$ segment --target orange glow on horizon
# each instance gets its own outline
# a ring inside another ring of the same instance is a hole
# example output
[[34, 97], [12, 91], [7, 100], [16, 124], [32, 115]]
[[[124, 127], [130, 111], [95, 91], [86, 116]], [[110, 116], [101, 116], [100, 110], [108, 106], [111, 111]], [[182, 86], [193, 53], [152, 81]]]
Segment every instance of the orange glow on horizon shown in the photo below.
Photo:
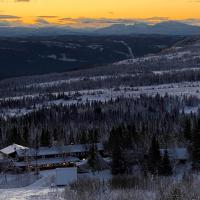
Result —
[[[200, 2], [196, 1], [188, 0], [125, 0], [60, 0], [28, 0], [30, 1], [8, 0], [9, 1], [0, 0], [0, 15], [10, 15], [20, 17], [19, 19], [4, 19], [0, 18], [0, 20], [8, 20], [12, 21], [16, 20], [21, 21], [26, 24], [35, 24], [39, 16], [47, 22], [62, 24], [77, 25], [75, 24], [82, 26], [76, 22], [70, 21], [60, 21], [61, 18], [70, 18], [74, 19], [81, 18], [91, 18], [98, 19], [102, 18], [113, 19], [144, 19], [144, 22], [147, 18], [158, 17], [158, 22], [160, 17], [164, 17], [170, 20], [196, 19], [200, 19]], [[90, 26], [88, 22], [82, 25], [85, 26]]]

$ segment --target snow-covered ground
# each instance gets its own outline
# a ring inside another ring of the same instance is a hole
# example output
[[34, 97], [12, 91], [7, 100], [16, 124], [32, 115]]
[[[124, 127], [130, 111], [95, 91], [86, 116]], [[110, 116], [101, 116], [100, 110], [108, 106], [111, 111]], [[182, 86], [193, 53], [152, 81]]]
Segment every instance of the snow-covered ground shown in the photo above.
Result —
[[8, 189], [0, 189], [0, 200], [19, 200], [32, 199], [29, 197], [36, 196], [42, 196], [46, 195], [52, 191], [52, 188], [50, 187], [53, 181], [53, 177], [55, 176], [55, 170], [49, 170], [51, 171], [47, 171], [41, 172], [41, 175], [43, 177], [36, 181], [32, 184], [26, 187], [18, 188], [18, 184], [16, 184], [16, 188]]
[[74, 62], [78, 60], [73, 58], [68, 58], [65, 53], [63, 53], [58, 56], [53, 54], [52, 55], [48, 55], [47, 58], [54, 59], [54, 60], [58, 60], [68, 62]]
[[128, 59], [124, 60], [114, 63], [114, 65], [127, 65], [139, 63], [150, 62], [169, 61], [181, 60], [183, 62], [185, 61], [198, 59], [200, 58], [199, 53], [199, 49], [196, 48], [195, 51], [193, 48], [195, 47], [194, 44], [189, 47], [185, 47], [172, 48], [165, 52], [158, 54], [152, 54], [139, 58]]
[[[25, 188], [18, 189], [14, 189], [2, 190], [0, 188], [0, 200], [44, 200], [57, 199], [53, 197], [55, 197], [59, 195], [63, 192], [64, 189], [55, 189], [58, 191], [54, 191], [56, 190], [49, 187], [43, 188], [35, 187], [37, 188], [27, 187]], [[49, 196], [49, 198], [46, 197]], [[51, 195], [51, 199], [50, 197]]]
[[[5, 117], [20, 116], [25, 115], [31, 112], [39, 109], [43, 106], [45, 107], [49, 107], [53, 105], [69, 105], [82, 103], [86, 103], [94, 101], [106, 102], [112, 99], [114, 100], [120, 97], [133, 98], [137, 98], [141, 95], [154, 96], [158, 94], [162, 96], [167, 94], [169, 95], [182, 97], [185, 96], [195, 96], [200, 99], [200, 81], [196, 82], [190, 82], [174, 83], [159, 85], [150, 86], [128, 87], [122, 86], [118, 88], [105, 89], [85, 90], [66, 92], [64, 94], [72, 97], [68, 100], [63, 100], [63, 99], [45, 102], [45, 104], [41, 105], [36, 105], [36, 109], [24, 109], [26, 108], [20, 109], [6, 109], [1, 111], [1, 116]], [[198, 107], [194, 108], [192, 107], [190, 108], [186, 108], [187, 113], [191, 112], [197, 112]], [[14, 97], [12, 98], [6, 98], [9, 99], [21, 99], [24, 97]], [[39, 96], [38, 94], [30, 96], [33, 98]], [[58, 95], [58, 93], [53, 93], [54, 96]]]
[[200, 68], [183, 68], [179, 69], [173, 70], [168, 70], [156, 71], [152, 71], [154, 74], [159, 75], [165, 74], [168, 73], [179, 72], [190, 71], [188, 70], [195, 71], [199, 71], [200, 69]]
[[40, 174], [41, 178], [30, 185], [26, 187], [17, 188], [18, 186], [16, 183], [16, 188], [10, 189], [0, 189], [0, 200], [27, 200], [46, 199], [57, 199], [56, 196], [59, 196], [59, 198], [64, 190], [64, 188], [51, 187], [52, 183], [54, 183], [55, 175], [55, 170], [49, 170], [45, 171], [41, 171]]
[[[21, 188], [7, 189], [0, 189], [0, 200], [60, 200], [76, 200], [78, 193], [72, 188], [66, 187], [68, 188], [60, 187], [52, 187], [52, 183], [54, 183], [55, 170], [42, 171], [41, 174], [43, 177], [34, 183], [26, 187]], [[145, 188], [141, 187], [141, 188], [137, 187], [133, 188], [122, 189], [114, 189], [108, 188], [105, 184], [103, 190], [93, 191], [94, 190], [89, 191], [87, 195], [91, 195], [87, 199], [89, 200], [96, 199], [94, 200], [100, 199], [104, 200], [109, 199], [113, 200], [118, 199], [132, 199], [151, 200], [155, 200], [157, 195], [161, 192], [167, 192], [167, 188], [166, 191], [156, 191], [159, 189], [164, 189], [164, 185], [171, 187], [168, 183], [175, 184], [182, 183], [185, 169], [188, 172], [188, 166], [178, 166], [176, 172], [176, 176], [172, 177], [160, 177], [159, 181], [156, 179], [151, 178]], [[81, 180], [88, 179], [86, 178], [97, 180], [104, 180], [104, 185], [111, 177], [110, 170], [104, 170], [106, 171], [95, 172], [95, 174], [91, 173], [85, 174], [81, 174], [77, 177]], [[199, 174], [195, 174], [190, 176], [196, 177], [195, 182], [199, 186]], [[88, 186], [83, 185], [84, 189]], [[70, 195], [74, 196], [72, 199]], [[83, 187], [80, 185], [79, 183], [79, 187]], [[159, 187], [163, 185], [163, 188]], [[87, 191], [83, 192], [87, 194]], [[84, 200], [87, 198], [83, 197]], [[95, 188], [98, 189], [99, 187]], [[194, 182], [191, 183], [194, 184]]]
[[187, 114], [194, 113], [198, 113], [200, 109], [200, 106], [195, 106], [193, 107], [186, 107], [184, 108], [184, 112]]
[[[145, 94], [149, 96], [155, 96], [156, 94], [165, 95], [166, 93], [170, 95], [177, 96], [183, 96], [185, 95], [190, 96], [190, 95], [199, 97], [200, 99], [200, 81], [195, 81], [197, 82], [190, 82], [172, 83], [159, 85], [145, 86], [131, 87], [127, 86], [123, 86], [116, 88], [104, 89], [100, 89], [84, 90], [76, 91], [64, 92], [65, 95], [73, 95], [78, 94], [79, 96], [79, 101], [87, 101], [85, 100], [91, 101], [95, 100], [100, 101], [106, 101], [112, 99], [110, 98], [115, 99], [118, 97], [138, 97], [143, 94]], [[41, 94], [37, 94], [33, 95], [27, 95], [16, 97], [1, 99], [0, 100], [19, 100], [25, 97], [28, 98], [32, 98], [37, 97], [43, 95]], [[53, 93], [53, 95], [58, 95], [58, 93]]]
[[[64, 193], [64, 188], [60, 187], [51, 187], [53, 183], [54, 185], [55, 175], [55, 170], [49, 170], [45, 171], [41, 171], [40, 174], [41, 178], [30, 185], [26, 187], [18, 188], [17, 187], [12, 189], [0, 189], [0, 200], [38, 200], [45, 199], [43, 200], [59, 199], [59, 200], [63, 199], [62, 197], [63, 191]], [[78, 175], [79, 178], [89, 177], [92, 178], [98, 178], [101, 180], [107, 180], [112, 177], [111, 176], [110, 170], [103, 170], [105, 171], [95, 172], [95, 176], [93, 173], [89, 173], [83, 174]]]

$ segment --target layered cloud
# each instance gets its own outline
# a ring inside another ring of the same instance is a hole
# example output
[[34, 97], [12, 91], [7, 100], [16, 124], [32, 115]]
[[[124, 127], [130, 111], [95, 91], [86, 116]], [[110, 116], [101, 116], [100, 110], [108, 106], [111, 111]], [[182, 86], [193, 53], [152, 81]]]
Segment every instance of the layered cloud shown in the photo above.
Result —
[[3, 26], [18, 26], [22, 25], [22, 18], [20, 16], [10, 15], [0, 15], [0, 27]]
[[0, 15], [0, 19], [8, 20], [13, 19], [21, 19], [21, 17], [20, 16], [8, 15]]
[[[14, 20], [21, 21], [21, 25], [28, 26], [32, 25], [37, 26], [53, 26], [51, 25], [62, 26], [87, 27], [100, 27], [109, 26], [113, 24], [127, 24], [142, 23], [153, 24], [170, 20], [176, 20], [180, 22], [184, 22], [190, 24], [199, 25], [200, 23], [198, 17], [200, 18], [199, 7], [200, 0], [141, 0], [137, 1], [131, 0], [109, 0], [107, 1], [93, 0], [31, 0], [0, 0], [0, 14], [6, 14], [0, 16], [0, 20], [2, 24], [6, 24], [6, 22], [13, 25]], [[153, 12], [155, 16], [151, 16]]]
[[24, 2], [30, 2], [32, 0], [0, 0], [0, 2], [17, 2], [15, 3]]

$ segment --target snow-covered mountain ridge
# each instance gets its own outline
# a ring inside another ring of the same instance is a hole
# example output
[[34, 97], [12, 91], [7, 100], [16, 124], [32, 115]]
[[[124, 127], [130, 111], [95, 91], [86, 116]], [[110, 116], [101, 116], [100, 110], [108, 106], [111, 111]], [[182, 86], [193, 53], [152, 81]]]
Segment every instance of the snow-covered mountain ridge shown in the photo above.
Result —
[[200, 66], [200, 40], [199, 36], [194, 38], [187, 38], [182, 41], [179, 42], [172, 46], [171, 48], [163, 50], [161, 53], [148, 55], [140, 58], [130, 59], [123, 60], [118, 62], [114, 63], [114, 65], [132, 65], [136, 64], [145, 65], [155, 65], [160, 63], [164, 63], [166, 65], [174, 64], [179, 65], [183, 64], [184, 65], [187, 63], [191, 65], [193, 64], [193, 67], [197, 67]]

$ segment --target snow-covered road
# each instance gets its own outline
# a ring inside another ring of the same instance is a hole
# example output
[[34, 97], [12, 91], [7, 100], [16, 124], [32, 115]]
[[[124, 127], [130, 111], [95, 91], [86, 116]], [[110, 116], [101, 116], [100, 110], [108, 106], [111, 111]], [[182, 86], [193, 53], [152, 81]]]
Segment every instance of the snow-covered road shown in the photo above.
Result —
[[50, 196], [49, 194], [53, 192], [53, 189], [51, 188], [37, 188], [25, 187], [27, 188], [14, 189], [0, 190], [0, 200], [18, 200], [39, 199], [37, 200], [41, 199], [41, 196]]
[[59, 194], [65, 189], [59, 189], [51, 188], [51, 184], [52, 184], [55, 173], [55, 171], [53, 170], [48, 170], [50, 171], [45, 171], [41, 172], [42, 178], [30, 185], [26, 187], [21, 188], [5, 189], [0, 189], [0, 200], [27, 200], [32, 199], [30, 200], [41, 199], [41, 197], [47, 198], [45, 197], [49, 196], [55, 196], [55, 189], [57, 194]]

